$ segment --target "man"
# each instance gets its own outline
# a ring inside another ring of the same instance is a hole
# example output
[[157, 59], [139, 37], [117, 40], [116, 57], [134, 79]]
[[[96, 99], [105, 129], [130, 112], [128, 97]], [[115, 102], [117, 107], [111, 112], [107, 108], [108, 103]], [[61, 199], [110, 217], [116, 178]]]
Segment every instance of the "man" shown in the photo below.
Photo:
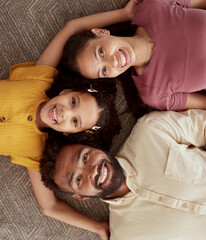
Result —
[[101, 150], [81, 145], [68, 145], [63, 148], [57, 156], [57, 161], [54, 169], [53, 184], [65, 191], [72, 192], [74, 198], [83, 199], [96, 196], [104, 198], [109, 203], [110, 213], [110, 220], [111, 240], [152, 240], [187, 240], [201, 240], [205, 239], [206, 233], [206, 153], [198, 147], [206, 145], [206, 111], [198, 110], [190, 110], [183, 112], [153, 112], [140, 119], [119, 153], [117, 154], [116, 159], [111, 157]]

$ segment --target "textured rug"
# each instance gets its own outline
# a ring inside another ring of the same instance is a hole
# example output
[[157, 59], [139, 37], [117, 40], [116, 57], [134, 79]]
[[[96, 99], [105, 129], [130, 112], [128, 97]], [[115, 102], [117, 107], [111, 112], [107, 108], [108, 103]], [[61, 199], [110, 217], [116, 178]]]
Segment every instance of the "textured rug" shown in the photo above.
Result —
[[[0, 47], [1, 51], [0, 66], [0, 79], [4, 79], [8, 78], [9, 68], [16, 63], [32, 61], [36, 61], [44, 49], [55, 35], [69, 19], [75, 18], [94, 13], [120, 8], [126, 4], [127, 0], [29, 0], [0, 0]], [[23, 167], [15, 165], [10, 163], [9, 157], [0, 156], [0, 240], [68, 240], [99, 239], [96, 234], [74, 227], [43, 215], [36, 200], [28, 177], [27, 170]], [[108, 219], [108, 206], [100, 200], [96, 199], [84, 201], [78, 201], [71, 198], [68, 194], [57, 192], [58, 197], [62, 198], [79, 211], [97, 220], [104, 220]], [[123, 128], [119, 136], [115, 138], [111, 151], [114, 155], [119, 149], [129, 134], [135, 122], [134, 118], [128, 114], [123, 114], [121, 118]], [[116, 102], [119, 112], [122, 112], [126, 106], [121, 87], [118, 85], [118, 96]]]

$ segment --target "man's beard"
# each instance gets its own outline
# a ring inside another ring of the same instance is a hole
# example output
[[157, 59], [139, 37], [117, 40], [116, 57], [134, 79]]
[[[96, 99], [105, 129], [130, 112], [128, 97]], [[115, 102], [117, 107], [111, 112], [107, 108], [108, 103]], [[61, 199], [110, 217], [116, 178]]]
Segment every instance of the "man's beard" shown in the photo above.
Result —
[[[122, 184], [124, 179], [124, 175], [123, 170], [116, 158], [110, 154], [106, 152], [105, 152], [107, 155], [110, 161], [109, 163], [107, 159], [103, 159], [98, 169], [98, 173], [99, 173], [96, 177], [96, 189], [100, 190], [102, 191], [95, 196], [88, 196], [86, 197], [95, 198], [104, 198], [112, 194], [119, 189]], [[104, 189], [98, 186], [97, 182], [98, 182], [99, 175], [103, 164], [104, 164], [105, 160], [111, 167], [112, 165], [112, 172], [113, 170], [112, 178], [111, 178], [109, 186]]]

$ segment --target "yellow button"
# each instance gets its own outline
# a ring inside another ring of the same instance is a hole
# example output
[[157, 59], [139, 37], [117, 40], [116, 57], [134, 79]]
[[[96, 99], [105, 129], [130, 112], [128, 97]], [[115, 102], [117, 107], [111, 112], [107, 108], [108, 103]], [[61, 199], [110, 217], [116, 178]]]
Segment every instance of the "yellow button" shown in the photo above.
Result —
[[33, 119], [31, 115], [29, 115], [27, 119], [28, 121], [32, 121]]
[[5, 122], [6, 120], [6, 118], [4, 117], [0, 117], [0, 122]]

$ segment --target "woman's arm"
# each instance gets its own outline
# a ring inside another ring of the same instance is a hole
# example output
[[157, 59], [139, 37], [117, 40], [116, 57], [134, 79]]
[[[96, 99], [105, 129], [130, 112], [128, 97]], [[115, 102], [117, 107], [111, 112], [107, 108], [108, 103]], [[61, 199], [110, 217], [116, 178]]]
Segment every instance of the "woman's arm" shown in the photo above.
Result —
[[189, 109], [205, 109], [206, 111], [206, 96], [205, 94], [197, 93], [191, 93], [187, 94], [187, 99], [186, 104], [184, 109], [186, 110]]
[[43, 213], [48, 216], [59, 220], [64, 222], [75, 226], [81, 228], [97, 233], [100, 236], [101, 240], [108, 240], [109, 238], [109, 230], [108, 223], [104, 222], [98, 222], [86, 216], [81, 214], [70, 206], [65, 202], [57, 198], [52, 190], [44, 186], [43, 182], [41, 180], [41, 176], [40, 172], [36, 171], [33, 171], [28, 169], [28, 171], [32, 186], [37, 200]]
[[36, 64], [39, 65], [49, 65], [56, 68], [59, 63], [62, 56], [63, 48], [65, 44], [69, 37], [83, 30], [88, 30], [96, 27], [101, 28], [110, 25], [131, 20], [133, 18], [137, 6], [140, 1], [138, 0], [130, 0], [124, 8], [107, 12], [92, 15], [74, 19], [66, 23], [64, 27], [60, 30], [44, 51], [38, 60]]
[[191, 0], [191, 7], [193, 8], [206, 9], [206, 0]]

